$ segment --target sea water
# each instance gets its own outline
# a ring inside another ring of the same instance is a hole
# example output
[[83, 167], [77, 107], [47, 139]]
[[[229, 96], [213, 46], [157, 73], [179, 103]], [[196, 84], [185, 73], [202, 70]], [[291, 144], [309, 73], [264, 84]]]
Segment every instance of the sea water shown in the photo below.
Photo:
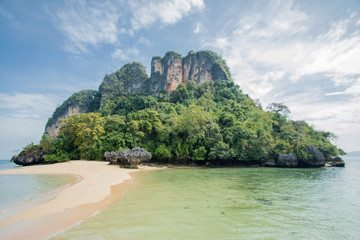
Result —
[[346, 168], [294, 169], [268, 168], [228, 168], [206, 169], [175, 169], [147, 172], [142, 173], [136, 176], [137, 183], [116, 203], [95, 216], [59, 235], [54, 239], [216, 239], [350, 239], [360, 239], [360, 158], [346, 158]]
[[[15, 208], [20, 206], [31, 202], [35, 203], [43, 200], [47, 197], [49, 193], [66, 185], [70, 183], [73, 177], [72, 176], [58, 175], [34, 175], [12, 174], [7, 174], [5, 175], [0, 175], [0, 218], [1, 220], [1, 215]], [[0, 171], [5, 170], [12, 169], [18, 167], [16, 164], [7, 160], [0, 160]]]

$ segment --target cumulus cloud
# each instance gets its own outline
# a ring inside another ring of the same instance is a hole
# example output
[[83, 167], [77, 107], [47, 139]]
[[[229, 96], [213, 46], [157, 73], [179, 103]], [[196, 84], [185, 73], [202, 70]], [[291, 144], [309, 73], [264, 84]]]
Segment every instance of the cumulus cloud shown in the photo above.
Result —
[[[358, 29], [358, 14], [350, 12], [341, 19], [334, 19], [330, 22], [321, 22], [314, 16], [304, 11], [292, 1], [284, 0], [274, 0], [260, 6], [254, 3], [253, 7], [239, 15], [238, 19], [229, 24], [225, 23], [226, 29], [214, 38], [208, 38], [205, 42], [205, 47], [210, 47], [220, 52], [230, 66], [234, 78], [244, 91], [254, 98], [259, 98], [265, 107], [269, 102], [282, 102], [290, 107], [293, 119], [304, 119], [309, 121], [318, 128], [334, 132], [344, 136], [351, 133], [346, 128], [360, 129], [360, 123], [352, 120], [360, 117], [357, 113], [360, 109], [359, 101], [360, 89], [360, 69], [357, 64], [360, 57], [360, 33]], [[352, 139], [360, 139], [360, 131], [351, 131]], [[356, 141], [342, 143], [355, 150]]]
[[[360, 33], [356, 31], [350, 31], [349, 25], [357, 25], [352, 13], [348, 18], [333, 22], [328, 30], [322, 34], [312, 36], [311, 25], [311, 19], [303, 12], [294, 6], [293, 1], [272, 1], [262, 9], [253, 9], [248, 14], [241, 16], [234, 28], [229, 30], [224, 36], [219, 36], [214, 40], [212, 39], [206, 44], [219, 50], [226, 59], [230, 66], [236, 79], [252, 96], [260, 98], [275, 89], [276, 83], [286, 78], [295, 81], [301, 80], [303, 77], [316, 74], [324, 74], [324, 77], [334, 76], [333, 83], [338, 83], [340, 78], [344, 79], [348, 76], [360, 74], [357, 62], [360, 57]], [[282, 72], [282, 77], [268, 76], [272, 72]], [[263, 85], [268, 89], [253, 87], [254, 83]]]
[[174, 24], [182, 19], [183, 17], [191, 12], [200, 11], [205, 7], [203, 0], [182, 0], [168, 1], [164, 0], [160, 1], [150, 0], [135, 0], [129, 2], [133, 16], [131, 20], [132, 26], [135, 30], [148, 27], [158, 21], [162, 24], [168, 25], [170, 24]]
[[52, 14], [58, 28], [63, 32], [67, 39], [66, 50], [74, 53], [87, 52], [89, 46], [95, 47], [100, 44], [109, 43], [111, 44], [117, 41], [118, 30], [117, 23], [121, 13], [109, 2], [86, 1], [82, 0], [78, 1], [70, 0], [66, 2], [66, 7]]
[[[119, 42], [119, 35], [124, 34], [132, 37], [136, 31], [151, 26], [156, 23], [160, 25], [169, 25], [177, 23], [185, 16], [191, 13], [201, 11], [205, 6], [203, 0], [181, 0], [169, 1], [165, 0], [157, 1], [153, 0], [111, 1], [79, 0], [81, 1], [72, 0], [68, 0], [63, 8], [54, 12], [48, 11], [53, 18], [56, 25], [63, 33], [66, 37], [66, 41], [65, 49], [70, 52], [78, 54], [88, 52], [90, 47], [95, 48], [102, 44], [114, 44]], [[149, 40], [143, 39], [142, 43], [150, 45]], [[2, 13], [0, 8], [0, 15]]]

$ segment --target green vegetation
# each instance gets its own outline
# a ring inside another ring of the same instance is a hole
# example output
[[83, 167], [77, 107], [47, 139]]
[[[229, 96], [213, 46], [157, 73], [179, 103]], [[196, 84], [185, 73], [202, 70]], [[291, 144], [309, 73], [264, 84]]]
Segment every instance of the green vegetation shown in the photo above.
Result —
[[270, 158], [277, 158], [278, 154], [294, 152], [303, 157], [307, 157], [304, 147], [309, 144], [313, 144], [324, 153], [327, 158], [336, 156], [344, 152], [331, 143], [334, 134], [316, 130], [303, 121], [293, 121], [286, 118], [290, 110], [282, 104], [273, 103], [269, 107], [270, 111], [264, 111], [260, 105], [246, 95], [231, 81], [219, 81], [217, 82], [207, 82], [199, 86], [190, 81], [186, 86], [182, 84], [169, 96], [161, 92], [156, 96], [132, 94], [122, 89], [108, 96], [107, 104], [98, 109], [96, 113], [92, 112], [71, 116], [63, 121], [63, 125], [57, 138], [44, 137], [39, 145], [47, 153], [44, 157], [46, 161], [61, 161], [71, 159], [102, 159], [105, 151], [118, 151], [125, 148], [141, 147], [152, 153], [153, 157], [152, 161], [164, 163], [191, 163], [204, 164], [208, 162], [221, 165], [234, 164], [247, 164], [260, 163]]
[[[104, 153], [128, 148], [141, 147], [152, 153], [153, 161], [165, 163], [196, 163], [200, 165], [208, 162], [217, 165], [261, 163], [284, 153], [295, 153], [304, 160], [310, 157], [304, 148], [310, 144], [315, 145], [329, 159], [345, 152], [331, 143], [336, 137], [334, 134], [316, 130], [303, 121], [293, 121], [286, 118], [291, 111], [283, 103], [270, 103], [265, 112], [258, 100], [252, 100], [232, 81], [230, 71], [224, 60], [213, 51], [190, 51], [185, 60], [203, 62], [211, 66], [211, 74], [220, 75], [215, 77], [216, 81], [208, 81], [200, 85], [191, 80], [186, 84], [180, 84], [175, 91], [169, 94], [164, 91], [151, 95], [148, 76], [143, 65], [137, 62], [127, 64], [117, 71], [105, 76], [99, 91], [85, 90], [74, 94], [57, 109], [46, 125], [56, 124], [60, 118], [67, 116], [66, 110], [73, 106], [81, 115], [73, 115], [60, 122], [61, 130], [56, 138], [44, 136], [38, 145], [31, 144], [24, 149], [24, 153], [42, 152], [46, 162], [65, 161], [71, 159], [103, 159]], [[171, 56], [182, 58], [179, 53], [168, 51], [164, 58]]]
[[53, 124], [59, 120], [59, 118], [63, 117], [62, 115], [66, 109], [70, 106], [75, 107], [79, 107], [82, 113], [83, 112], [92, 112], [99, 108], [100, 104], [100, 95], [98, 91], [94, 90], [82, 90], [76, 93], [75, 93], [71, 96], [62, 104], [58, 107], [57, 107], [52, 116], [48, 121], [46, 125], [48, 126]]

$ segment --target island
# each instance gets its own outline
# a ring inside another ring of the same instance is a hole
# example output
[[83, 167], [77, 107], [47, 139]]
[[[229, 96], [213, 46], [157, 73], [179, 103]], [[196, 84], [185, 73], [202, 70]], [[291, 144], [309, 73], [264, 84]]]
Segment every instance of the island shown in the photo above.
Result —
[[[288, 118], [290, 111], [283, 103], [271, 103], [264, 109], [260, 102], [251, 98], [241, 90], [240, 86], [235, 84], [225, 60], [213, 51], [191, 51], [184, 57], [173, 51], [169, 51], [162, 57], [152, 57], [150, 77], [146, 72], [144, 66], [138, 62], [128, 63], [115, 72], [105, 76], [98, 90], [83, 90], [75, 93], [56, 109], [46, 125], [44, 134], [39, 144], [30, 144], [11, 160], [20, 165], [30, 165], [42, 163], [56, 163], [75, 159], [104, 160], [121, 151], [141, 148], [152, 156], [146, 162], [161, 164], [204, 166], [251, 166], [282, 167], [308, 167], [345, 166], [344, 162], [339, 156], [346, 153], [331, 142], [336, 134], [324, 131], [319, 131], [304, 121], [295, 121]], [[129, 162], [128, 166], [138, 166]]]

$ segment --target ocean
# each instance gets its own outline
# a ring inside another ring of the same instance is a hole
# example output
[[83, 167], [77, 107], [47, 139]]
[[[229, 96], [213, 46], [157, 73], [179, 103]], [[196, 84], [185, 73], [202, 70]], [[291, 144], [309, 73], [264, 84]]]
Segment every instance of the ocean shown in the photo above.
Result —
[[[72, 176], [58, 175], [19, 175], [12, 174], [8, 175], [0, 175], [0, 220], [3, 214], [20, 207], [24, 207], [30, 205], [35, 204], [40, 201], [42, 201], [50, 197], [50, 193], [53, 194], [58, 190], [70, 183], [73, 177]], [[3, 170], [12, 169], [19, 166], [7, 160], [0, 160], [0, 171]]]
[[[51, 239], [201, 239], [344, 239], [360, 239], [360, 157], [344, 157], [346, 164], [345, 168], [296, 169], [264, 168], [170, 169], [137, 173], [133, 186], [116, 203], [93, 216], [57, 235]], [[71, 181], [64, 176], [38, 175], [0, 175], [0, 205], [4, 212], [10, 207], [28, 202], [47, 192], [68, 184]], [[0, 161], [0, 168], [11, 168], [16, 167], [11, 163]]]
[[267, 168], [227, 168], [205, 169], [173, 169], [140, 173], [136, 177], [136, 184], [118, 202], [94, 216], [58, 235], [54, 239], [211, 239], [355, 239], [359, 239], [360, 233], [360, 157], [345, 158], [346, 168], [295, 169]]

